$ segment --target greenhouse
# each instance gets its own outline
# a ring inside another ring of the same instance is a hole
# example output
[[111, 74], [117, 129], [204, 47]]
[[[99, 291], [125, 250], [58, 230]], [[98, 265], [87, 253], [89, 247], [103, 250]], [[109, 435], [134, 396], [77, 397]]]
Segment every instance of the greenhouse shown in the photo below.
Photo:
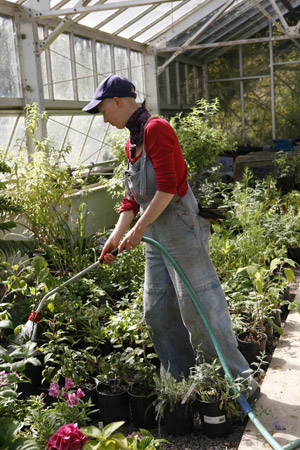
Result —
[[225, 450], [263, 449], [288, 450], [300, 447], [299, 403], [300, 255], [300, 80], [300, 0], [0, 0], [0, 130], [0, 450], [35, 450], [139, 450]]

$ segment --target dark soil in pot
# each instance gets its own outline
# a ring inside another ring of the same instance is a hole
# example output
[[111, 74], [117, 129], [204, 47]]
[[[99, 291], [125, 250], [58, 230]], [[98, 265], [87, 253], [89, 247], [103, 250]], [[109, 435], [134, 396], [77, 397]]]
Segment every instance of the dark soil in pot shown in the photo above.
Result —
[[99, 409], [97, 405], [97, 392], [96, 388], [98, 383], [97, 380], [92, 377], [90, 377], [92, 378], [81, 383], [80, 383], [79, 387], [81, 388], [85, 395], [82, 400], [87, 403], [90, 399], [91, 404], [89, 416], [91, 420], [96, 421], [99, 419], [100, 414]]
[[261, 353], [266, 351], [267, 336], [268, 335], [264, 334], [257, 339], [253, 334], [248, 331], [244, 331], [237, 336], [238, 344], [238, 348], [245, 358], [250, 366], [254, 363], [259, 361], [257, 358]]

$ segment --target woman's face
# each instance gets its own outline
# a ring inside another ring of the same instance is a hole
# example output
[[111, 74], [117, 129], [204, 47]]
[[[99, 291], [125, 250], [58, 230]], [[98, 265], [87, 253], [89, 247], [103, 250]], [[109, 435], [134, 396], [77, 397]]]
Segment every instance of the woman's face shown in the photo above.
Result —
[[103, 116], [105, 123], [109, 123], [119, 129], [123, 129], [126, 124], [128, 119], [123, 116], [125, 116], [122, 109], [122, 99], [117, 97], [112, 98], [107, 98], [102, 101], [98, 106], [99, 111]]

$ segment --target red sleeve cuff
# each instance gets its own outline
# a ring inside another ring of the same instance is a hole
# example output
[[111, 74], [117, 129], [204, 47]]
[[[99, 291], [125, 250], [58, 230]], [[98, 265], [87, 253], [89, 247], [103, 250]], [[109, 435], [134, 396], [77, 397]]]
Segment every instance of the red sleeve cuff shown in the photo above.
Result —
[[124, 197], [122, 203], [122, 205], [120, 209], [120, 213], [126, 211], [132, 211], [134, 214], [135, 217], [139, 211], [139, 205], [133, 198], [131, 199], [126, 198], [128, 197]]

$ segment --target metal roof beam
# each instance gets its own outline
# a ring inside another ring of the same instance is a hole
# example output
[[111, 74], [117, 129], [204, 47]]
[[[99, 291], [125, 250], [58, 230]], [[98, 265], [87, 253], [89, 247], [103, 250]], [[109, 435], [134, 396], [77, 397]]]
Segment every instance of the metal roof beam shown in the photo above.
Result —
[[[40, 52], [44, 51], [45, 50], [56, 40], [58, 36], [64, 32], [73, 22], [72, 18], [65, 17], [56, 27], [49, 36], [43, 40], [39, 42], [40, 48]], [[80, 5], [85, 6], [92, 0], [79, 0], [75, 6], [75, 7]]]
[[[252, 9], [249, 9], [241, 14], [238, 14], [238, 18], [230, 22], [230, 27], [228, 27], [228, 22], [222, 24], [216, 38], [215, 36], [216, 30], [212, 27], [205, 35], [205, 41], [213, 41], [222, 42], [228, 40], [232, 41], [249, 39], [263, 28], [267, 26], [269, 22], [265, 16], [263, 16], [252, 4]], [[216, 55], [216, 50], [212, 48], [201, 52], [201, 58], [207, 63], [209, 62], [210, 54]], [[197, 57], [196, 50], [194, 50], [188, 56], [192, 58]], [[221, 53], [227, 51], [225, 47], [221, 47]], [[217, 52], [218, 55], [220, 52]]]
[[[247, 44], [259, 43], [275, 41], [289, 40], [290, 38], [285, 35], [283, 36], [277, 36], [261, 38], [245, 39], [229, 41], [218, 42], [201, 44], [195, 45], [190, 45], [185, 47], [184, 50], [196, 50], [210, 48], [216, 48], [229, 46], [233, 46]], [[156, 54], [168, 52], [175, 52], [182, 49], [182, 47], [169, 47], [162, 49], [157, 49]], [[300, 39], [300, 34], [295, 37]]]
[[[232, 36], [231, 41], [235, 41], [237, 40], [241, 41], [244, 40], [250, 43], [252, 43], [248, 41], [253, 38], [250, 38], [262, 29], [266, 27], [266, 23], [260, 23], [254, 27], [252, 23], [250, 23], [243, 31], [243, 36], [240, 36], [240, 31], [236, 30]], [[227, 51], [226, 46], [221, 46], [223, 47], [220, 47], [219, 51], [215, 51], [213, 48], [205, 50], [204, 52], [201, 52], [201, 58], [207, 63], [208, 63], [215, 58], [220, 56]], [[189, 56], [194, 58], [193, 53]], [[286, 37], [286, 39], [290, 39], [288, 38]], [[269, 39], [269, 37], [266, 38]]]
[[[228, 40], [246, 39], [252, 36], [254, 34], [247, 34], [246, 29], [247, 31], [250, 27], [252, 31], [257, 28], [253, 28], [253, 24], [256, 24], [259, 19], [263, 20], [266, 26], [268, 22], [266, 18], [250, 3], [250, 8], [249, 6], [247, 10], [243, 10], [240, 14], [239, 9], [239, 5], [235, 5], [230, 11], [228, 15], [224, 15], [222, 19], [222, 25], [218, 27], [217, 31], [215, 27], [211, 27], [205, 34], [205, 41], [203, 39], [203, 43], [206, 42], [220, 42]], [[237, 12], [235, 20], [230, 19], [233, 12]], [[188, 56], [192, 57], [194, 56], [194, 52]], [[201, 44], [202, 42], [198, 42], [196, 43]]]
[[228, 0], [204, 25], [185, 42], [181, 48], [174, 53], [162, 66], [158, 67], [157, 74], [160, 75], [171, 62], [180, 54], [184, 51], [185, 51], [185, 46], [189, 45], [202, 33], [221, 16], [224, 12], [235, 0]]
[[274, 0], [269, 0], [269, 1], [277, 15], [284, 29], [287, 33], [289, 32], [289, 28], [287, 23], [280, 9]]
[[296, 46], [300, 48], [300, 45], [292, 35], [286, 30], [274, 19], [272, 15], [269, 14], [267, 10], [263, 7], [262, 7], [258, 1], [259, 0], [252, 0], [252, 1], [256, 6], [272, 23], [284, 34], [288, 36], [293, 41]]
[[47, 49], [57, 38], [64, 31], [68, 28], [71, 23], [73, 23], [72, 19], [65, 17], [57, 26], [48, 37], [43, 40], [39, 42], [40, 47], [39, 51], [41, 52]]
[[65, 16], [84, 13], [89, 13], [109, 10], [123, 8], [128, 8], [137, 6], [141, 6], [165, 3], [169, 3], [173, 0], [134, 0], [126, 1], [127, 0], [115, 2], [95, 5], [89, 6], [81, 6], [70, 8], [55, 9], [53, 10], [41, 12], [37, 11], [34, 12], [33, 16], [35, 19], [46, 18], [50, 18], [64, 15]]

